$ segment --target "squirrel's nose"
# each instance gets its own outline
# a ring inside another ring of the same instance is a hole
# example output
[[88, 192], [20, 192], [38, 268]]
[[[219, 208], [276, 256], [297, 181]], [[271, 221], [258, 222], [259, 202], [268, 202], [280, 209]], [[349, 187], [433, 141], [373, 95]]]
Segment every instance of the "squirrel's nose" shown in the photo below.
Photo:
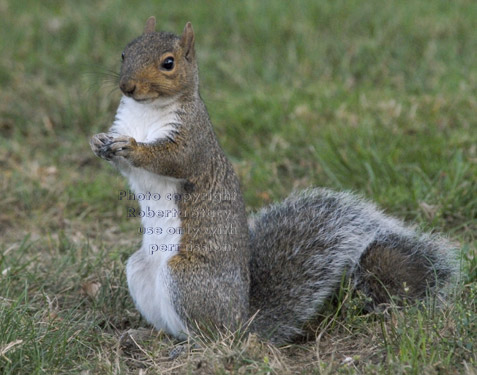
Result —
[[127, 95], [132, 95], [134, 92], [136, 88], [136, 84], [132, 81], [127, 80], [120, 83], [120, 88], [123, 93]]

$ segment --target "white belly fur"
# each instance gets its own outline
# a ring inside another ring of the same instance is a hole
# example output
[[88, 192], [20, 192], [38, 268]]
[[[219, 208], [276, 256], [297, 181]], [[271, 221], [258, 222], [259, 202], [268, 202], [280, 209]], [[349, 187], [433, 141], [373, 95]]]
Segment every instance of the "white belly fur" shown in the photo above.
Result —
[[[184, 338], [187, 333], [187, 327], [182, 321], [172, 305], [170, 292], [171, 280], [167, 263], [169, 259], [177, 253], [177, 246], [180, 242], [180, 233], [168, 234], [168, 228], [181, 228], [181, 223], [179, 215], [164, 217], [148, 217], [144, 215], [141, 220], [142, 227], [162, 228], [162, 234], [144, 234], [141, 248], [128, 260], [126, 270], [129, 289], [136, 306], [141, 313], [155, 328], [163, 330], [179, 338]], [[127, 135], [133, 137], [139, 142], [150, 142], [166, 137], [174, 127], [171, 123], [177, 123], [179, 119], [175, 113], [176, 109], [172, 101], [167, 103], [155, 101], [149, 104], [141, 104], [127, 97], [123, 97], [110, 133], [117, 135]], [[141, 211], [171, 210], [179, 213], [176, 201], [167, 199], [167, 193], [177, 193], [180, 181], [173, 178], [158, 175], [139, 168], [133, 167], [123, 160], [116, 163], [121, 172], [128, 178], [131, 189], [137, 196], [141, 193], [161, 194], [161, 198], [157, 200], [143, 200], [139, 201]], [[157, 250], [162, 245], [168, 246], [166, 251]]]

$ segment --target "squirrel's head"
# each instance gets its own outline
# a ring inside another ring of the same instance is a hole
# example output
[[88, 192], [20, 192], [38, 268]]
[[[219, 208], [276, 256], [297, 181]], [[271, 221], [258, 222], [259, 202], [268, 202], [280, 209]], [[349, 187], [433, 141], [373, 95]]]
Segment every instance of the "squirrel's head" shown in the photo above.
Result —
[[187, 23], [180, 37], [168, 32], [155, 32], [156, 19], [151, 16], [147, 21], [143, 34], [127, 45], [122, 54], [122, 62], [119, 85], [123, 94], [137, 101], [149, 102], [159, 98], [166, 98], [184, 94], [194, 94], [198, 89], [198, 74], [194, 46], [194, 34], [191, 23]]

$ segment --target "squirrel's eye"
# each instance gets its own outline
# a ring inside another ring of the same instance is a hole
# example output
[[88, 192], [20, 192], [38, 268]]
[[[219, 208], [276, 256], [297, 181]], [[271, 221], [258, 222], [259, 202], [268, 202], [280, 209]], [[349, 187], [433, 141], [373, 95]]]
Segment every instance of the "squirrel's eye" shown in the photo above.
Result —
[[174, 67], [174, 58], [172, 57], [168, 57], [162, 62], [161, 67], [164, 68], [166, 70], [172, 70]]
[[124, 51], [123, 53], [122, 51], [121, 57], [122, 61], [124, 61], [125, 55]]

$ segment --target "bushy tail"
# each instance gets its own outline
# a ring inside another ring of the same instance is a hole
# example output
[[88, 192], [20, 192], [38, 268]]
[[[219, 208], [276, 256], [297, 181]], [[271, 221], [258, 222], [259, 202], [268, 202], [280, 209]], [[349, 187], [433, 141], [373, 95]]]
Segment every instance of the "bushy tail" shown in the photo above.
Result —
[[440, 293], [456, 273], [455, 256], [450, 245], [439, 237], [418, 233], [404, 226], [402, 222], [385, 215], [372, 204], [364, 201], [349, 193], [339, 193], [324, 189], [311, 189], [291, 196], [282, 202], [261, 210], [250, 221], [252, 252], [250, 267], [251, 271], [251, 291], [250, 296], [251, 314], [258, 312], [252, 323], [252, 328], [275, 343], [281, 344], [301, 334], [303, 325], [315, 316], [326, 300], [338, 291], [344, 276], [350, 278], [353, 285], [371, 299], [370, 307], [405, 298], [411, 300], [423, 298], [429, 292]]
[[389, 233], [376, 238], [363, 253], [353, 275], [355, 287], [371, 298], [371, 309], [380, 304], [393, 303], [399, 304], [405, 300], [411, 301], [424, 298], [428, 295], [443, 296], [450, 280], [456, 275], [456, 263], [452, 258], [453, 253], [448, 242], [436, 235], [422, 234], [413, 232], [404, 234]]

